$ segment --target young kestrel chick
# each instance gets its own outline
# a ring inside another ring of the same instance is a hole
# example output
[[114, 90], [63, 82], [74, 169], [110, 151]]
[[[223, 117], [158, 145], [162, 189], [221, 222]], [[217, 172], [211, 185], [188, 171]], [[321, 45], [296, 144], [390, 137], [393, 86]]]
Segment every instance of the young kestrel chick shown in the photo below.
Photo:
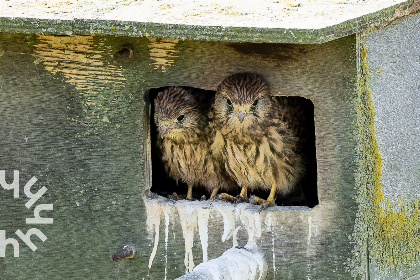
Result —
[[157, 145], [161, 153], [163, 165], [166, 171], [171, 178], [185, 182], [188, 186], [187, 199], [192, 199], [192, 188], [195, 186], [204, 186], [211, 194], [210, 199], [214, 198], [220, 186], [228, 186], [234, 184], [232, 180], [224, 173], [217, 161], [213, 161], [210, 152], [209, 136], [210, 132], [208, 114], [210, 107], [210, 99], [201, 94], [194, 92], [194, 90], [181, 87], [169, 87], [158, 94], [154, 101], [155, 110], [154, 119], [158, 132], [158, 136]]
[[274, 205], [275, 194], [286, 195], [291, 193], [304, 172], [304, 166], [299, 149], [299, 139], [296, 132], [298, 128], [293, 112], [293, 108], [289, 108], [285, 99], [271, 96], [268, 84], [260, 75], [249, 73], [239, 73], [227, 77], [219, 86], [215, 97], [214, 110], [214, 126], [217, 132], [212, 147], [213, 153], [222, 155], [228, 174], [242, 187], [240, 197], [247, 200], [247, 189], [253, 190], [255, 189], [270, 190], [270, 194], [264, 206]]

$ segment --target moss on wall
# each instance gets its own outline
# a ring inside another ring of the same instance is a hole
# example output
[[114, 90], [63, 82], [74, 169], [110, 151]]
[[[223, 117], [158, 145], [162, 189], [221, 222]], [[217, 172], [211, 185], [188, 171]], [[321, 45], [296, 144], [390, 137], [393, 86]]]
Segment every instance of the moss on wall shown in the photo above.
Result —
[[369, 89], [369, 72], [367, 60], [367, 48], [361, 44], [359, 47], [357, 121], [358, 159], [358, 168], [356, 176], [356, 186], [358, 190], [357, 200], [359, 207], [353, 237], [355, 243], [353, 267], [353, 276], [370, 279], [369, 265], [374, 263], [379, 266], [380, 271], [384, 272], [392, 270], [397, 271], [402, 268], [413, 266], [419, 260], [420, 254], [419, 200], [417, 199], [410, 203], [398, 199], [397, 203], [390, 203], [389, 199], [385, 200], [382, 191], [381, 175], [382, 171], [382, 161], [374, 129], [375, 116], [371, 93]]

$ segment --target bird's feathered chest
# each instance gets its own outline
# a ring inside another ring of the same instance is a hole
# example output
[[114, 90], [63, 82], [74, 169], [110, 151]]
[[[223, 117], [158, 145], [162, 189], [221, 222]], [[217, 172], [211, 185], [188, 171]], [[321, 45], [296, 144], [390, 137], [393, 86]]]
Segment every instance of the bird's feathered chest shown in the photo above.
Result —
[[222, 137], [224, 144], [222, 149], [227, 171], [240, 185], [247, 185], [250, 189], [257, 188], [268, 188], [274, 184], [284, 187], [284, 190], [290, 189], [295, 182], [295, 178], [299, 175], [301, 167], [300, 157], [296, 152], [297, 138], [293, 136], [292, 132], [285, 127], [281, 122], [271, 122], [262, 130], [257, 133], [239, 134], [224, 134], [220, 133], [219, 137]]
[[161, 148], [162, 152], [162, 160], [164, 164], [166, 169], [170, 176], [177, 179], [181, 179], [187, 182], [190, 181], [196, 181], [199, 176], [199, 166], [203, 166], [206, 159], [205, 151], [209, 150], [208, 149], [208, 145], [206, 140], [202, 141], [198, 141], [181, 143], [172, 141], [167, 139], [163, 139]]
[[203, 137], [195, 138], [188, 137], [196, 140], [192, 141], [186, 141], [180, 142], [167, 139], [162, 139], [159, 145], [162, 155], [162, 160], [165, 168], [169, 176], [176, 180], [180, 180], [190, 185], [198, 186], [197, 185], [203, 186], [209, 189], [222, 185], [228, 187], [236, 186], [232, 180], [223, 172], [219, 162], [214, 160], [210, 153], [210, 146], [205, 133]]
[[303, 172], [304, 167], [299, 149], [300, 143], [298, 135], [299, 124], [294, 106], [288, 102], [286, 97], [276, 97], [271, 95], [269, 87], [265, 80], [260, 75], [251, 73], [238, 73], [227, 77], [218, 88], [215, 99], [214, 112], [214, 125], [217, 132], [212, 147], [212, 151], [222, 157], [229, 175], [242, 187], [247, 187], [251, 189], [274, 189], [285, 194], [290, 192]]

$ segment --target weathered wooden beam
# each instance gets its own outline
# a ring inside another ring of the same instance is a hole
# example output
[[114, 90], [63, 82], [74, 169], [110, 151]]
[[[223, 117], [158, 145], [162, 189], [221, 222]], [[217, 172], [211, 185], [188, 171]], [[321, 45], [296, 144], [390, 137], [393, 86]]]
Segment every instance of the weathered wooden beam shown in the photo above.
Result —
[[109, 1], [105, 7], [95, 7], [87, 0], [74, 2], [69, 1], [64, 5], [55, 7], [53, 1], [49, 6], [43, 3], [27, 6], [24, 1], [9, 5], [3, 3], [0, 10], [0, 32], [30, 33], [64, 35], [79, 34], [165, 38], [185, 40], [194, 40], [240, 42], [318, 44], [341, 38], [377, 26], [387, 25], [391, 21], [418, 10], [418, 1], [412, 0], [356, 1], [317, 3], [320, 1], [308, 1], [304, 3], [296, 4], [292, 1], [273, 4], [269, 1], [259, 1], [256, 7], [245, 7], [240, 1], [230, 3], [227, 7], [224, 3], [205, 3], [190, 1], [177, 5], [170, 2], [160, 1], [158, 6], [151, 1], [133, 2], [124, 6], [117, 2]]

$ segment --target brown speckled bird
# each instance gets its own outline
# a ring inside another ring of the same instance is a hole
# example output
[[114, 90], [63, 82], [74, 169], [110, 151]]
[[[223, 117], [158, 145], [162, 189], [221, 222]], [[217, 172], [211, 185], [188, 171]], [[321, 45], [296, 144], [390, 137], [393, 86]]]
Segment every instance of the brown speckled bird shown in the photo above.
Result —
[[214, 124], [216, 135], [211, 147], [214, 154], [223, 157], [227, 172], [241, 187], [240, 199], [247, 200], [247, 190], [253, 190], [257, 189], [270, 191], [268, 198], [263, 204], [265, 207], [275, 205], [275, 194], [286, 195], [292, 192], [304, 172], [304, 165], [300, 151], [298, 133], [299, 125], [295, 118], [295, 109], [287, 104], [286, 98], [271, 96], [269, 86], [261, 75], [250, 73], [239, 73], [227, 77], [219, 86], [215, 97], [214, 108]]
[[155, 99], [155, 109], [154, 120], [158, 130], [158, 136], [157, 145], [161, 153], [162, 161], [166, 171], [171, 178], [185, 182], [188, 186], [187, 199], [192, 199], [192, 189], [196, 186], [204, 186], [211, 194], [210, 199], [214, 198], [220, 187], [229, 188], [229, 186], [236, 185], [228, 176], [224, 171], [224, 166], [213, 160], [210, 153], [210, 146], [209, 139], [211, 131], [209, 125], [208, 113], [210, 108], [210, 98], [204, 94], [197, 93], [192, 89], [180, 87], [170, 87], [159, 93]]

